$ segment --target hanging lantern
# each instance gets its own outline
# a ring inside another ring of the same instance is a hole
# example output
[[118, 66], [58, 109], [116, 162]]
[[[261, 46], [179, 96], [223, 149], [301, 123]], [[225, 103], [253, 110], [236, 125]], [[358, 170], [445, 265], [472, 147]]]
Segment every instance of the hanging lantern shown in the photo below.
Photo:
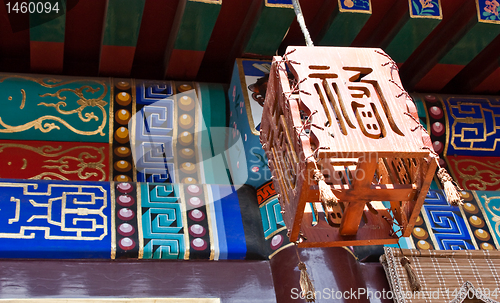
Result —
[[301, 247], [365, 245], [398, 243], [398, 235], [409, 236], [417, 219], [437, 166], [437, 160], [429, 137], [419, 121], [415, 106], [401, 85], [396, 64], [381, 49], [361, 48], [309, 47], [289, 47], [284, 57], [274, 57], [267, 90], [261, 125], [261, 141], [266, 152], [290, 239]]

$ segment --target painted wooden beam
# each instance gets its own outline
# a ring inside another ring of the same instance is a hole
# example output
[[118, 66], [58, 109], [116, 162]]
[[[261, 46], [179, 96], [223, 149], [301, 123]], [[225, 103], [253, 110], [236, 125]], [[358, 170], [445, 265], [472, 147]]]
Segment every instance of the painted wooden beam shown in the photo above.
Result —
[[472, 90], [472, 93], [491, 93], [496, 94], [500, 93], [500, 90], [499, 83], [498, 79], [500, 79], [500, 64], [497, 58], [497, 61], [498, 65], [496, 69], [480, 83]]
[[368, 42], [370, 38], [374, 36], [374, 33], [390, 20], [392, 20], [392, 18], [388, 20], [385, 16], [392, 8], [396, 3], [400, 3], [396, 0], [380, 0], [376, 2], [376, 5], [372, 6], [372, 14], [352, 43], [351, 46], [358, 47], [365, 47], [369, 46]]
[[[371, 18], [367, 22], [373, 27], [368, 29], [368, 25], [363, 27], [358, 36], [353, 43], [357, 43], [358, 46], [367, 47], [381, 47], [383, 41], [388, 39], [388, 37], [393, 37], [400, 29], [399, 23], [405, 20], [405, 15], [408, 15], [408, 3], [405, 1], [395, 1], [392, 6], [388, 6], [383, 15], [382, 18], [378, 15], [375, 17], [380, 18], [380, 22], [378, 24]], [[378, 5], [374, 6], [378, 8]]]
[[129, 76], [132, 68], [144, 7], [146, 0], [108, 0], [101, 52], [99, 66], [99, 75], [103, 76], [107, 75], [120, 76]]
[[318, 45], [327, 46], [350, 46], [353, 41], [361, 30], [371, 15], [372, 11], [371, 4], [371, 0], [359, 0], [355, 1], [349, 0], [338, 0], [338, 4], [337, 7], [331, 16], [330, 22], [325, 29], [324, 34], [320, 34]]
[[103, 27], [106, 9], [106, 1], [96, 1], [91, 3], [75, 0], [67, 0], [66, 25], [66, 29], [64, 47], [64, 73], [69, 75], [90, 76], [95, 76], [98, 74], [100, 51], [102, 40]]
[[432, 31], [439, 23], [443, 19], [441, 1], [438, 0], [423, 2], [415, 0], [408, 0], [407, 5], [409, 6], [407, 11], [403, 18], [398, 23], [398, 30], [390, 35], [382, 42], [381, 47], [398, 63], [403, 63], [415, 50], [420, 44]]
[[2, 71], [15, 72], [29, 72], [30, 68], [30, 53], [29, 14], [13, 14], [7, 12], [7, 7], [4, 5], [0, 7], [0, 32], [2, 33], [2, 37], [0, 40], [0, 66], [2, 66]]
[[[500, 16], [495, 15], [487, 12], [488, 7], [484, 1], [475, 0], [476, 10], [475, 15], [465, 29], [465, 33], [448, 51], [437, 63], [416, 85], [415, 89], [419, 90], [423, 89], [435, 91], [442, 89], [470, 62], [500, 33]], [[494, 7], [498, 15], [498, 7]]]
[[261, 5], [260, 12], [257, 18], [249, 39], [242, 53], [247, 54], [265, 56], [270, 56], [275, 55], [292, 22], [295, 18], [295, 14], [293, 8], [292, 0], [264, 0]]
[[[220, 11], [202, 62], [197, 77], [198, 81], [225, 83], [229, 82], [231, 77], [232, 67], [236, 59], [241, 56], [243, 48], [243, 39], [245, 31], [249, 22], [256, 11], [257, 1], [247, 0], [225, 0]], [[213, 73], [215, 70], [224, 72]]]
[[442, 91], [447, 93], [462, 94], [479, 93], [494, 94], [500, 91], [500, 83], [498, 80], [500, 76], [500, 54], [498, 50], [500, 47], [500, 34], [482, 51], [454, 78], [446, 86]]
[[66, 0], [60, 1], [50, 1], [51, 9], [47, 12], [29, 14], [30, 26], [30, 66], [32, 72], [43, 73], [62, 73], [63, 69], [64, 53], [65, 27], [66, 21]]
[[407, 90], [414, 90], [416, 85], [438, 62], [453, 46], [466, 32], [467, 26], [473, 19], [475, 15], [475, 5], [474, 0], [441, 0], [443, 19], [419, 46], [400, 68], [400, 76]]
[[187, 0], [187, 2], [179, 3], [177, 11], [177, 17], [180, 17], [180, 21], [174, 25], [174, 30], [165, 55], [165, 77], [174, 79], [194, 79], [197, 75], [219, 13], [222, 4], [222, 0]]
[[171, 34], [179, 1], [177, 0], [147, 0], [145, 4], [144, 10], [135, 53], [132, 74], [133, 78], [152, 78], [159, 79], [163, 77], [164, 73], [162, 64], [170, 35]]
[[[334, 2], [325, 0], [323, 1], [302, 1], [300, 4], [303, 15], [312, 40], [316, 43], [316, 38], [328, 22], [330, 18], [330, 15], [334, 10], [336, 6]], [[295, 45], [302, 46], [306, 45], [304, 36], [296, 19], [296, 17], [290, 26], [288, 32], [280, 45], [279, 54], [283, 54], [287, 47]]]

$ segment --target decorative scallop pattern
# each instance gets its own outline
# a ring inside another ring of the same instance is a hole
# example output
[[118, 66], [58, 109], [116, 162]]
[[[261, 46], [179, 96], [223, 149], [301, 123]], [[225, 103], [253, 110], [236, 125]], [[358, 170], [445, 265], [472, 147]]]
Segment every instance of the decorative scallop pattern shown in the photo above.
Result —
[[115, 191], [115, 212], [116, 246], [116, 258], [138, 258], [139, 247], [138, 224], [138, 218], [141, 214], [137, 214], [137, 192], [135, 183], [121, 182], [114, 182]]
[[130, 135], [129, 122], [134, 114], [135, 106], [135, 101], [133, 89], [134, 84], [132, 79], [114, 79], [114, 106], [113, 121], [114, 125], [113, 130], [113, 165], [112, 180], [120, 182], [129, 182], [136, 181], [134, 174], [132, 154], [130, 148]]
[[469, 191], [463, 191], [462, 196], [464, 200], [463, 213], [468, 224], [471, 232], [475, 239], [479, 249], [495, 249], [495, 243], [493, 237], [492, 239], [492, 231], [490, 231], [487, 221], [484, 216], [481, 208], [475, 198], [473, 192]]
[[183, 187], [186, 204], [188, 229], [190, 248], [190, 259], [212, 259], [213, 257], [210, 245], [210, 240], [209, 226], [206, 203], [205, 186], [197, 184], [185, 184]]

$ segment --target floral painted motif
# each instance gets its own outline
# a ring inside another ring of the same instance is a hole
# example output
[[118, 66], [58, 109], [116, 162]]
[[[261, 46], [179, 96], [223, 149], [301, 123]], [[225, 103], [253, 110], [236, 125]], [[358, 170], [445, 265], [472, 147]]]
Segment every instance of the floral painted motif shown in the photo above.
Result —
[[412, 0], [412, 13], [413, 15], [422, 16], [440, 16], [439, 4], [437, 1], [429, 0], [423, 0], [415, 1], [417, 0]]
[[351, 10], [360, 10], [369, 11], [370, 9], [370, 4], [369, 0], [342, 0], [340, 1], [342, 9]]
[[500, 20], [500, 13], [499, 15], [500, 9], [500, 4], [497, 0], [493, 0], [491, 1], [485, 0], [485, 5], [483, 9], [482, 16], [484, 20]]

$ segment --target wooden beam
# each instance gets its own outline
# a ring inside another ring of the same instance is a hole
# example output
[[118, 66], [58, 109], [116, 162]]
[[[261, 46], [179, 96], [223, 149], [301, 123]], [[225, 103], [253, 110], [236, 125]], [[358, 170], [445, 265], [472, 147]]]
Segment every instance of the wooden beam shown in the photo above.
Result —
[[344, 212], [340, 228], [340, 235], [344, 236], [351, 235], [356, 235], [358, 229], [365, 205], [365, 203], [359, 202], [350, 202], [346, 208]]
[[83, 76], [94, 76], [98, 75], [100, 51], [102, 41], [103, 27], [106, 9], [106, 1], [96, 1], [89, 5], [82, 1], [74, 0], [67, 0], [68, 9], [66, 13], [66, 29], [64, 45], [64, 74]]
[[30, 14], [30, 66], [32, 72], [41, 73], [62, 73], [63, 69], [64, 53], [65, 28], [66, 20], [66, 1], [53, 1], [54, 4], [51, 8], [50, 12], [46, 13], [38, 13]]
[[357, 2], [349, 1], [337, 0], [337, 6], [330, 18], [330, 21], [326, 28], [323, 29], [323, 33], [320, 33], [318, 37], [318, 45], [325, 46], [350, 46], [365, 24], [371, 15], [372, 9], [371, 1], [355, 1]]
[[134, 59], [135, 53], [145, 2], [147, 0], [108, 0], [102, 45], [99, 66], [99, 76], [117, 76], [126, 77], [130, 75]]
[[260, 13], [256, 19], [255, 24], [244, 49], [243, 53], [264, 56], [270, 56], [275, 55], [295, 16], [291, 0], [264, 0], [261, 6]]
[[139, 79], [160, 79], [164, 76], [164, 72], [162, 64], [170, 35], [171, 34], [179, 1], [177, 0], [147, 0], [145, 5], [135, 52], [132, 73], [132, 77]]
[[437, 0], [431, 7], [425, 7], [417, 0], [409, 0], [407, 3], [407, 11], [403, 17], [398, 23], [398, 25], [395, 30], [387, 37], [382, 42], [380, 46], [382, 48], [390, 55], [395, 62], [403, 64], [422, 42], [443, 19], [441, 1]]
[[177, 10], [177, 16], [180, 20], [179, 24], [174, 24], [172, 34], [165, 53], [164, 76], [168, 79], [194, 80], [196, 78], [214, 27], [222, 4], [222, 0], [187, 0], [184, 5], [180, 3]]

